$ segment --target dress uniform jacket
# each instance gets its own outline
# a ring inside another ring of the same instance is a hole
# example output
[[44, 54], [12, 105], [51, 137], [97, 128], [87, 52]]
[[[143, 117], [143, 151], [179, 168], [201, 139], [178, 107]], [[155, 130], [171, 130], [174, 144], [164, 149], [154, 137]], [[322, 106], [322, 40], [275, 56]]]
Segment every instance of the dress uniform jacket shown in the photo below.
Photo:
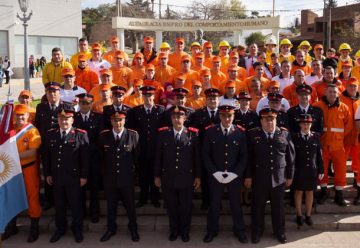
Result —
[[245, 128], [245, 130], [249, 130], [255, 127], [258, 127], [259, 125], [259, 118], [256, 112], [251, 110], [249, 110], [244, 114], [239, 110], [241, 109], [236, 109], [235, 112], [234, 124], [240, 125], [241, 126]]
[[201, 142], [199, 143], [201, 143], [204, 137], [205, 131], [206, 131], [205, 128], [211, 125], [219, 124], [220, 122], [219, 114], [218, 110], [215, 112], [214, 119], [212, 120], [207, 108], [208, 107], [205, 107], [195, 111], [193, 115], [193, 127], [199, 129], [199, 135]]
[[103, 129], [103, 118], [101, 114], [90, 111], [88, 119], [87, 122], [84, 121], [81, 112], [76, 112], [74, 118], [74, 122], [73, 126], [84, 130], [88, 132], [87, 133], [90, 145], [90, 149], [93, 150], [96, 146], [96, 142], [99, 134]]
[[[185, 106], [187, 113], [186, 112], [186, 117], [187, 117], [185, 121], [184, 126], [187, 127], [193, 126], [193, 115], [195, 112], [192, 108], [186, 107]], [[166, 110], [164, 114], [164, 125], [167, 126], [172, 126], [171, 116], [171, 112], [168, 110]]]
[[195, 177], [200, 177], [200, 150], [198, 136], [198, 130], [193, 128], [184, 128], [181, 134], [179, 143], [175, 143], [175, 135], [173, 129], [168, 127], [159, 129], [154, 170], [154, 177], [162, 177], [162, 185], [171, 188], [177, 188], [192, 187]]
[[[320, 108], [309, 105], [308, 109], [306, 113], [307, 114], [311, 115], [311, 116], [313, 120], [311, 131], [321, 134], [323, 132], [324, 118], [322, 110]], [[301, 109], [299, 105], [292, 107], [287, 111], [288, 118], [289, 130], [291, 133], [295, 133], [300, 132], [300, 127], [297, 121], [299, 118], [301, 114], [305, 114]]]
[[53, 112], [51, 109], [50, 105], [47, 101], [43, 103], [39, 103], [36, 108], [35, 123], [34, 123], [40, 134], [43, 140], [45, 137], [45, 133], [46, 135], [47, 131], [53, 128], [59, 128], [57, 118], [58, 112], [62, 109], [63, 103], [64, 102], [60, 101], [58, 106]]
[[311, 132], [306, 141], [304, 137], [302, 137], [301, 133], [296, 133], [292, 135], [292, 140], [294, 144], [296, 156], [295, 157], [295, 170], [294, 175], [293, 186], [295, 190], [315, 190], [317, 185], [317, 178], [318, 174], [323, 174], [324, 172], [322, 154], [321, 146], [320, 141], [320, 137], [317, 133]]
[[[103, 112], [104, 128], [107, 129], [112, 129], [111, 121], [111, 117], [112, 115], [115, 111], [116, 110], [113, 104], [112, 105], [108, 105], [103, 107]], [[123, 111], [128, 112], [131, 108], [128, 106], [124, 104], [123, 103], [120, 107], [119, 111]]]
[[276, 119], [277, 125], [278, 127], [282, 127], [287, 129], [288, 127], [288, 117], [287, 113], [281, 110], [277, 112], [279, 113], [278, 114]]

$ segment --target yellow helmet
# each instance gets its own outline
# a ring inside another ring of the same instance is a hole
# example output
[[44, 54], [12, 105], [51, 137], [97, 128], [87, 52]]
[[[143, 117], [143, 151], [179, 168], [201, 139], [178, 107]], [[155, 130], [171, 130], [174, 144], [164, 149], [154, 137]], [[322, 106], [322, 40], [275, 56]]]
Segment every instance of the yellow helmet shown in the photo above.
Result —
[[358, 50], [355, 55], [355, 58], [360, 58], [360, 50]]
[[161, 44], [159, 48], [162, 49], [171, 49], [170, 45], [166, 42], [165, 42], [161, 43]]
[[230, 48], [230, 45], [228, 41], [224, 40], [220, 41], [220, 42], [218, 46], [219, 48], [222, 47], [226, 47]]
[[290, 40], [285, 38], [286, 39], [282, 39], [280, 43], [280, 47], [282, 45], [290, 45], [290, 48], [294, 47], [293, 46]]
[[199, 42], [193, 42], [190, 47], [191, 49], [193, 46], [197, 46], [201, 48], [202, 48], [202, 47]]
[[308, 46], [309, 48], [309, 52], [312, 48], [310, 44], [307, 40], [303, 40], [305, 41], [302, 41], [298, 47], [299, 48], [301, 48], [303, 46]]
[[339, 51], [344, 50], [348, 50], [352, 51], [352, 50], [349, 44], [347, 43], [342, 43], [339, 47]]

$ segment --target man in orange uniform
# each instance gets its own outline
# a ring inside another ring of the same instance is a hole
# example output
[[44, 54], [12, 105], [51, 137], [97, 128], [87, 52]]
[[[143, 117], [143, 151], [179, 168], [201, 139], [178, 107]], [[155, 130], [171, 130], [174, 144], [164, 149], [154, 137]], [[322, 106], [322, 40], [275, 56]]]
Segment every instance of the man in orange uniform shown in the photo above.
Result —
[[175, 50], [173, 53], [169, 54], [169, 60], [168, 64], [178, 71], [180, 71], [182, 66], [182, 60], [181, 60], [184, 55], [188, 55], [187, 53], [183, 51], [185, 47], [185, 42], [184, 38], [177, 38], [175, 42]]
[[102, 86], [100, 85], [103, 84], [109, 84], [111, 87], [116, 85], [112, 83], [112, 71], [109, 69], [102, 69], [100, 72], [100, 76], [101, 84], [94, 87], [90, 92], [90, 94], [94, 96], [94, 102], [95, 102], [101, 99], [100, 90]]
[[112, 100], [111, 85], [109, 84], [100, 84], [98, 88], [101, 99], [93, 103], [91, 107], [91, 111], [98, 113], [103, 113], [103, 107], [106, 106], [111, 105], [113, 104]]
[[202, 47], [199, 42], [193, 42], [190, 47], [191, 56], [192, 58], [192, 62], [191, 60], [192, 65], [195, 65], [195, 62], [196, 54], [202, 51]]
[[342, 68], [340, 73], [337, 78], [342, 84], [344, 88], [345, 87], [346, 87], [348, 81], [353, 77], [352, 74], [351, 75], [353, 65], [347, 61], [346, 61], [342, 63]]
[[248, 86], [242, 81], [238, 79], [237, 75], [238, 73], [238, 66], [234, 64], [235, 65], [230, 65], [228, 68], [227, 75], [228, 75], [227, 79], [220, 83], [219, 88], [218, 88], [223, 95], [225, 92], [225, 86], [227, 82], [231, 80], [232, 81], [235, 83], [235, 94], [237, 95], [241, 92], [249, 92]]
[[256, 62], [252, 64], [253, 67], [256, 75], [248, 77], [244, 80], [244, 82], [248, 87], [251, 93], [251, 89], [250, 84], [252, 80], [252, 79], [256, 78], [257, 79], [261, 82], [261, 90], [266, 93], [270, 80], [262, 76], [264, 72], [264, 64], [259, 62]]
[[155, 80], [159, 82], [162, 86], [167, 82], [173, 82], [174, 80], [174, 75], [176, 74], [176, 70], [172, 67], [168, 65], [168, 57], [167, 53], [162, 52], [158, 54], [159, 63], [157, 67], [156, 65], [155, 72]]
[[78, 58], [78, 63], [77, 61], [78, 67], [73, 69], [75, 69], [75, 85], [76, 85], [83, 88], [88, 92], [90, 92], [92, 88], [93, 88], [99, 84], [99, 79], [96, 73], [90, 69], [87, 63], [87, 59], [85, 55], [79, 55]]
[[301, 50], [297, 50], [295, 56], [295, 60], [292, 64], [291, 73], [291, 75], [295, 75], [294, 74], [297, 69], [301, 69], [304, 71], [305, 75], [306, 76], [310, 75], [312, 71], [311, 67], [305, 60], [305, 55], [304, 51]]
[[138, 106], [144, 103], [143, 97], [142, 96], [142, 92], [140, 89], [143, 85], [143, 80], [139, 79], [135, 79], [134, 82], [134, 93], [128, 97], [124, 99], [124, 103], [132, 108], [136, 106]]
[[335, 70], [334, 68], [330, 66], [326, 66], [323, 71], [323, 78], [321, 81], [315, 82], [315, 83], [311, 85], [316, 92], [319, 100], [320, 99], [324, 96], [328, 84], [333, 84], [337, 86], [335, 87], [338, 87], [340, 93], [344, 91], [344, 87], [343, 87], [341, 82], [335, 78]]
[[197, 80], [193, 82], [192, 91], [192, 96], [187, 99], [185, 106], [191, 108], [195, 110], [199, 109], [205, 106], [205, 97], [204, 97], [201, 95], [202, 91], [202, 83], [199, 81]]
[[238, 70], [237, 74], [237, 78], [242, 81], [244, 81], [247, 77], [247, 73], [245, 68], [238, 66], [239, 60], [239, 55], [236, 51], [232, 51], [229, 55], [229, 64], [227, 69], [226, 72], [227, 74], [229, 66], [236, 65]]
[[86, 61], [87, 60], [91, 59], [92, 56], [90, 50], [89, 52], [88, 40], [85, 38], [80, 38], [78, 44], [79, 48], [79, 52], [71, 56], [70, 62], [73, 68], [74, 69], [78, 68], [78, 64], [79, 58], [80, 55], [85, 57]]
[[[339, 100], [339, 90], [337, 86], [333, 84], [328, 84], [326, 89], [324, 98], [314, 104], [314, 107], [318, 107], [323, 111], [324, 117], [324, 131], [322, 134], [320, 139], [323, 151], [323, 160], [325, 165], [329, 165], [329, 160], [332, 160], [334, 169], [335, 203], [341, 206], [346, 206], [346, 203], [343, 197], [343, 189], [346, 184], [346, 157], [344, 145], [344, 139], [352, 130], [352, 126], [353, 118], [350, 114], [349, 108]], [[320, 180], [321, 192], [318, 199], [318, 204], [323, 204], [327, 198], [328, 170], [328, 166], [324, 166], [324, 177]]]
[[[257, 106], [260, 100], [261, 99], [266, 96], [266, 93], [261, 90], [261, 83], [259, 79], [255, 78], [253, 78], [250, 83], [250, 98], [251, 96], [250, 104], [250, 109], [254, 111], [257, 109]], [[276, 81], [271, 81], [269, 84], [269, 88], [271, 83], [272, 82], [274, 82], [275, 84]]]
[[[356, 181], [356, 175], [359, 170], [359, 166], [360, 166], [358, 154], [359, 154], [358, 137], [358, 133], [356, 125], [354, 120], [352, 131], [345, 137], [344, 142], [345, 150], [346, 154], [346, 158], [351, 157], [352, 163], [352, 170], [354, 173], [355, 183]], [[348, 106], [349, 110], [351, 116], [354, 116], [358, 107], [360, 104], [360, 95], [358, 91], [359, 85], [359, 81], [355, 78], [350, 78], [347, 83], [345, 91], [344, 90], [340, 96], [341, 103], [342, 102]]]
[[212, 60], [214, 55], [213, 54], [213, 47], [211, 42], [207, 41], [208, 42], [205, 42], [203, 46], [204, 56], [204, 66], [211, 68], [212, 66]]
[[[40, 189], [39, 166], [37, 158], [37, 152], [41, 144], [41, 138], [39, 132], [32, 124], [28, 122], [29, 115], [28, 106], [21, 104], [16, 105], [14, 110], [15, 118], [15, 127], [17, 144], [25, 185], [28, 203], [29, 207], [28, 212], [31, 221], [30, 232], [27, 241], [31, 243], [37, 240], [39, 235], [39, 219], [41, 215], [41, 208], [39, 198]], [[16, 216], [9, 224], [7, 228], [10, 232], [4, 234], [2, 239], [9, 237], [17, 232], [16, 223]]]
[[132, 83], [134, 80], [135, 79], [144, 79], [145, 75], [144, 57], [142, 53], [138, 52], [137, 51], [134, 56], [131, 68], [132, 72], [133, 72], [131, 77], [130, 80]]
[[115, 64], [115, 55], [120, 52], [124, 57], [124, 64], [127, 65], [128, 60], [128, 56], [126, 53], [126, 52], [120, 50], [119, 42], [119, 38], [117, 36], [113, 36], [110, 38], [111, 50], [107, 52], [103, 55], [103, 59], [104, 59], [110, 63], [111, 65]]
[[113, 75], [113, 83], [119, 86], [121, 86], [128, 90], [127, 91], [125, 95], [126, 96], [130, 96], [133, 91], [133, 83], [131, 79], [133, 73], [131, 69], [129, 67], [125, 66], [124, 62], [125, 62], [123, 53], [122, 53], [118, 51], [118, 52], [115, 53], [114, 62], [113, 66], [109, 69], [112, 71]]
[[227, 77], [226, 74], [221, 71], [221, 58], [218, 56], [213, 56], [211, 70], [211, 83], [212, 87], [217, 88], [220, 86], [221, 82], [225, 81]]
[[18, 100], [20, 104], [25, 104], [28, 108], [29, 115], [28, 122], [30, 123], [34, 123], [35, 119], [36, 109], [31, 106], [32, 100], [32, 94], [30, 91], [26, 90], [22, 90], [19, 95]]
[[145, 73], [145, 78], [143, 82], [143, 85], [146, 86], [151, 86], [155, 88], [155, 97], [154, 101], [158, 104], [160, 101], [160, 97], [163, 93], [164, 92], [164, 88], [162, 86], [159, 82], [155, 80], [155, 66], [151, 64], [149, 64], [146, 66]]
[[[296, 91], [297, 86], [302, 84], [306, 84], [305, 79], [305, 74], [301, 69], [297, 69], [294, 74], [294, 79], [293, 83], [285, 87], [283, 91], [283, 95], [288, 101], [291, 107], [295, 106], [299, 104], [299, 100], [298, 95]], [[316, 91], [312, 91], [311, 96], [310, 104], [312, 104], [317, 101], [317, 98]]]
[[200, 78], [199, 73], [195, 71], [190, 69], [191, 67], [191, 57], [188, 55], [184, 55], [181, 59], [181, 68], [176, 75], [176, 76], [181, 73], [186, 77], [184, 87], [188, 89], [190, 92], [192, 89], [192, 84], [194, 80], [200, 80]]
[[158, 61], [156, 49], [155, 51], [154, 46], [154, 41], [152, 37], [146, 36], [143, 41], [144, 41], [144, 46], [140, 51], [144, 56], [144, 64], [145, 66], [149, 64], [158, 65]]
[[198, 72], [199, 74], [202, 70], [206, 69], [210, 69], [208, 67], [204, 66], [204, 54], [203, 52], [199, 52], [195, 54], [193, 58], [193, 62], [191, 66], [191, 69]]

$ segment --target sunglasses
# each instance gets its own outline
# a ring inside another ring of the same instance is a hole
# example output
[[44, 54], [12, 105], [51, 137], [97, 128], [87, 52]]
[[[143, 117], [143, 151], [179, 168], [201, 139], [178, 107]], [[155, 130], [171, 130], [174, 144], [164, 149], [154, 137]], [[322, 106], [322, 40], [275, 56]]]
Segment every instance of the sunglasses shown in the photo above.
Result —
[[79, 103], [83, 105], [90, 105], [91, 103], [92, 102], [84, 101], [80, 101]]
[[73, 78], [73, 76], [71, 75], [65, 75], [64, 78]]
[[185, 60], [181, 63], [190, 63], [190, 61], [189, 60]]

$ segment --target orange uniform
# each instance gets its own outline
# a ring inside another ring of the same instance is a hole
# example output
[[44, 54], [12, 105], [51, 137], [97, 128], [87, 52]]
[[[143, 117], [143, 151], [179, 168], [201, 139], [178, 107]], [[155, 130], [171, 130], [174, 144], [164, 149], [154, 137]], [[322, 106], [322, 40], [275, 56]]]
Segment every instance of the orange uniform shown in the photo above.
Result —
[[256, 110], [258, 103], [260, 100], [261, 99], [267, 95], [263, 93], [260, 94], [262, 95], [255, 95], [254, 93], [250, 92], [250, 96], [252, 99], [250, 101], [250, 109], [254, 111], [256, 111]]
[[143, 66], [140, 68], [138, 68], [134, 66], [131, 67], [132, 73], [130, 78], [130, 82], [133, 82], [135, 78], [136, 79], [144, 79], [145, 75], [145, 66]]
[[221, 71], [217, 71], [211, 70], [211, 80], [210, 80], [212, 87], [218, 88], [222, 82], [226, 80], [227, 79], [227, 75]]
[[[249, 92], [249, 90], [247, 86], [243, 81], [236, 79], [231, 81], [235, 82], [235, 94], [237, 95], [241, 92]], [[221, 94], [225, 94], [225, 91], [226, 83], [230, 80], [228, 79], [220, 83], [219, 87], [217, 88], [220, 90]]]
[[182, 56], [187, 55], [189, 55], [186, 52], [176, 53], [175, 52], [168, 55], [169, 59], [168, 64], [172, 67], [177, 71], [180, 71], [182, 67], [181, 64], [182, 60]]
[[[143, 53], [144, 57], [144, 63], [143, 63], [145, 66], [149, 64], [151, 64], [155, 66], [156, 66], [160, 63], [159, 62], [157, 55], [153, 52], [155, 51], [148, 52], [144, 52], [146, 51], [142, 49], [141, 52]], [[151, 62], [148, 62], [149, 61]]]
[[202, 67], [199, 67], [194, 64], [191, 66], [191, 69], [199, 73], [201, 73], [202, 70], [209, 69], [209, 68], [203, 65]]
[[141, 95], [139, 95], [133, 94], [129, 96], [124, 99], [124, 104], [125, 104], [131, 107], [132, 108], [136, 106], [138, 106], [144, 103], [143, 99]]
[[102, 114], [103, 112], [103, 108], [104, 106], [113, 105], [112, 100], [108, 102], [102, 102], [101, 100], [97, 100], [99, 101], [94, 102], [91, 107], [91, 111]]
[[294, 61], [292, 64], [291, 73], [290, 71], [291, 75], [294, 75], [295, 71], [299, 69], [303, 70], [305, 74], [305, 76], [310, 75], [312, 71], [312, 70], [311, 66], [307, 63], [305, 62], [301, 65], [298, 64], [297, 61]]
[[[99, 101], [101, 100], [100, 89], [101, 89], [101, 85], [100, 84], [96, 86], [90, 91], [90, 94], [94, 96], [94, 102]], [[112, 86], [116, 86], [115, 84], [112, 83], [110, 84], [112, 88]]]
[[[346, 185], [346, 158], [344, 146], [344, 139], [352, 130], [352, 118], [348, 107], [338, 99], [336, 101], [333, 105], [329, 106], [329, 104], [326, 99], [322, 99], [314, 104], [315, 107], [319, 107], [323, 111], [324, 117], [324, 131], [320, 139], [323, 151], [323, 155], [324, 165], [328, 165], [330, 159], [332, 160], [334, 168], [335, 174], [335, 178], [334, 182], [335, 186], [342, 188]], [[321, 185], [328, 185], [328, 166], [324, 166], [324, 178], [320, 182]]]
[[[28, 203], [29, 204], [28, 213], [31, 218], [39, 218], [41, 215], [41, 208], [39, 198], [40, 188], [39, 165], [37, 155], [31, 157], [20, 159], [25, 185]], [[26, 151], [32, 149], [38, 150], [41, 144], [41, 139], [40, 135], [38, 131], [32, 124], [29, 123], [21, 128], [15, 130], [17, 134], [17, 144], [18, 152], [21, 153]]]
[[[291, 107], [295, 106], [299, 104], [298, 95], [296, 92], [297, 85], [294, 83], [292, 83], [292, 84], [285, 87], [282, 94], [288, 101]], [[317, 100], [317, 95], [316, 91], [313, 90], [311, 94], [310, 104], [312, 104], [316, 102]]]
[[115, 64], [115, 63], [114, 59], [116, 54], [120, 51], [123, 55], [124, 56], [124, 60], [126, 63], [124, 64], [127, 64], [128, 58], [128, 54], [126, 52], [119, 50], [112, 50], [107, 52], [101, 57], [105, 60], [108, 61], [111, 65]]
[[165, 82], [172, 82], [174, 81], [174, 77], [176, 73], [176, 70], [172, 67], [168, 65], [166, 67], [162, 67], [158, 66], [155, 68], [155, 80], [159, 82], [160, 82], [163, 86]]
[[193, 70], [189, 70], [189, 71], [185, 73], [186, 72], [179, 72], [175, 75], [174, 79], [175, 78], [181, 73], [182, 73], [181, 76], [182, 74], [185, 78], [185, 82], [183, 87], [191, 91], [194, 79], [195, 80], [200, 80], [200, 78], [199, 73]]
[[195, 110], [198, 109], [203, 108], [205, 106], [206, 102], [206, 101], [205, 97], [201, 96], [200, 97], [196, 99], [192, 96], [188, 98], [185, 105], [188, 107], [189, 107]]
[[204, 57], [204, 66], [209, 67], [207, 68], [211, 68], [213, 63], [213, 57], [215, 56], [211, 55], [210, 57]]
[[221, 61], [221, 66], [220, 70], [225, 74], [227, 74], [227, 69], [229, 65], [229, 55], [222, 57], [220, 57]]
[[[328, 83], [324, 81], [324, 78], [323, 80], [316, 82], [311, 85], [313, 87], [313, 91], [316, 91], [318, 99], [321, 99], [325, 94], [325, 92], [327, 88]], [[337, 85], [338, 88], [340, 93], [342, 93], [345, 89], [341, 82], [336, 79], [334, 79], [332, 83]]]
[[133, 72], [129, 67], [125, 67], [118, 68], [113, 66], [109, 69], [112, 71], [113, 77], [113, 83], [119, 86], [121, 86], [125, 88], [126, 89], [130, 88], [129, 87], [128, 83], [132, 81], [129, 80], [131, 80]]
[[[260, 79], [261, 85], [261, 89], [263, 93], [267, 92], [269, 81], [270, 83], [270, 80], [264, 77], [261, 77]], [[255, 79], [255, 76], [249, 76], [251, 77], [247, 77], [244, 81], [244, 82], [247, 86], [250, 92], [251, 92], [251, 82], [254, 77]]]
[[85, 51], [87, 52], [79, 52], [73, 55], [72, 56], [70, 60], [70, 64], [72, 65], [73, 69], [79, 68], [78, 67], [78, 59], [80, 55], [84, 55], [86, 59], [86, 60], [90, 60], [92, 56], [91, 52], [89, 51]]
[[88, 92], [90, 92], [92, 88], [99, 84], [99, 79], [98, 75], [87, 66], [85, 69], [76, 68], [75, 73], [75, 85], [76, 85], [83, 88]]
[[344, 63], [351, 63], [349, 64], [353, 65], [355, 64], [352, 58], [351, 60], [351, 57], [348, 57], [348, 58], [344, 60], [340, 57], [339, 56], [337, 67], [337, 73], [340, 74], [342, 70], [342, 67]]
[[357, 66], [354, 66], [351, 73], [353, 75], [351, 76], [357, 78], [360, 82], [360, 65], [355, 65]]

